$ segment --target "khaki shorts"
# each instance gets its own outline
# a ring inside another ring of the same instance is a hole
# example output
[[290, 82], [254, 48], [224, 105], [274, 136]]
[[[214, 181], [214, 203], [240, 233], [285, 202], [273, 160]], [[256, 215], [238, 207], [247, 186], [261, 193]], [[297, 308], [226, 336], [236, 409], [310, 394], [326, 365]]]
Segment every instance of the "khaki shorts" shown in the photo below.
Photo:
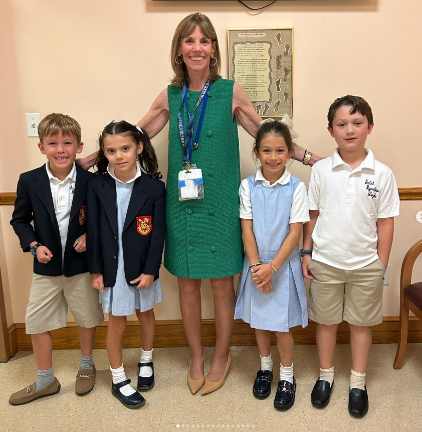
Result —
[[71, 311], [75, 319], [76, 324], [82, 327], [89, 328], [95, 327], [104, 321], [104, 317], [101, 305], [99, 303], [99, 292], [91, 287], [91, 279], [89, 273], [83, 273], [72, 277], [58, 276], [54, 277], [35, 274], [33, 276], [25, 320], [27, 334], [36, 334], [45, 332], [64, 327], [67, 325], [68, 306]]
[[309, 296], [309, 318], [320, 324], [340, 324], [343, 320], [351, 324], [359, 326], [372, 326], [381, 323], [383, 318], [382, 311], [383, 279], [385, 268], [379, 259], [378, 259], [372, 263], [362, 268], [354, 270], [342, 270], [317, 261], [312, 260], [309, 269], [315, 277], [311, 281]]

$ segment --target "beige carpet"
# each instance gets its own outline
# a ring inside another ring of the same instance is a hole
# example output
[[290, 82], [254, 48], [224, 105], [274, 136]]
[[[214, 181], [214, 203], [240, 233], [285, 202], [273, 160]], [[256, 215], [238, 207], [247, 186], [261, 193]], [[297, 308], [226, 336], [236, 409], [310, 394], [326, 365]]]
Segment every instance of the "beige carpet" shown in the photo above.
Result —
[[[373, 345], [367, 378], [370, 408], [365, 418], [357, 420], [349, 416], [347, 409], [350, 366], [350, 345], [339, 345], [336, 350], [336, 365], [335, 384], [330, 404], [323, 410], [314, 409], [310, 402], [310, 394], [318, 373], [316, 346], [296, 346], [295, 351], [295, 374], [298, 386], [294, 408], [286, 412], [277, 412], [272, 405], [279, 373], [277, 348], [272, 346], [272, 354], [276, 364], [271, 397], [262, 401], [255, 399], [252, 394], [252, 384], [259, 366], [257, 347], [232, 347], [233, 363], [225, 386], [217, 392], [203, 397], [199, 394], [192, 396], [186, 384], [186, 376], [189, 359], [188, 348], [163, 348], [154, 350], [156, 384], [154, 389], [144, 394], [148, 403], [138, 410], [129, 410], [111, 395], [111, 378], [106, 350], [96, 350], [94, 354], [97, 370], [97, 384], [88, 396], [78, 397], [74, 394], [74, 384], [79, 356], [78, 351], [54, 351], [55, 372], [62, 386], [60, 394], [20, 406], [12, 406], [7, 402], [10, 394], [35, 381], [36, 367], [32, 353], [20, 352], [6, 364], [0, 364], [0, 377], [2, 385], [0, 404], [0, 431], [146, 431], [265, 431], [405, 431], [422, 431], [422, 344], [409, 344], [403, 368], [395, 371], [392, 366], [397, 345]], [[124, 361], [128, 378], [136, 383], [137, 365], [140, 350], [129, 349], [124, 351]], [[206, 371], [210, 366], [212, 349], [206, 348]]]

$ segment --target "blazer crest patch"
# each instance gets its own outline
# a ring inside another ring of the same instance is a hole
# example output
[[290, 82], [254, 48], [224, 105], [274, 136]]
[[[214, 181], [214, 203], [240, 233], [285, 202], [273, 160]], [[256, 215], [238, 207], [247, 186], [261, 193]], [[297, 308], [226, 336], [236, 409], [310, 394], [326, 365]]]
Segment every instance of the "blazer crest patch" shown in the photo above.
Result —
[[148, 235], [152, 230], [152, 216], [139, 216], [141, 217], [137, 217], [137, 230], [139, 234], [144, 235]]
[[79, 218], [79, 224], [82, 225], [84, 224], [86, 220], [86, 216], [87, 208], [86, 206], [82, 206], [80, 207]]

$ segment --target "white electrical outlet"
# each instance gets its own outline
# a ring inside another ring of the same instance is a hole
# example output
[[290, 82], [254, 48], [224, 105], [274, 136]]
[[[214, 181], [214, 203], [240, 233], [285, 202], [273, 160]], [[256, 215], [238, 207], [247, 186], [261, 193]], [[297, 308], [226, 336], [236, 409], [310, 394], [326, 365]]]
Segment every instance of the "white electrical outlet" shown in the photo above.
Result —
[[385, 285], [389, 285], [389, 277], [390, 269], [390, 265], [388, 265], [385, 273], [383, 279], [383, 284]]
[[26, 113], [26, 118], [28, 134], [28, 137], [37, 137], [38, 135], [38, 126], [40, 122], [40, 113]]

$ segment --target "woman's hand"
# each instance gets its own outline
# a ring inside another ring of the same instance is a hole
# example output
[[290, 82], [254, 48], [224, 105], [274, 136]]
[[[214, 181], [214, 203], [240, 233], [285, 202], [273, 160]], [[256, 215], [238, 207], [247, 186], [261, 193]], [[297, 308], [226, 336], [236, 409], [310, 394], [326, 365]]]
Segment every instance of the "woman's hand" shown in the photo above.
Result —
[[145, 288], [151, 286], [154, 280], [154, 275], [142, 274], [139, 277], [129, 282], [132, 284], [135, 284], [139, 282], [139, 283], [136, 288], [138, 289], [143, 288]]
[[251, 269], [252, 273], [252, 279], [254, 283], [256, 283], [261, 292], [272, 292], [272, 285], [267, 285], [272, 282], [270, 282], [273, 275], [270, 264], [262, 264]]
[[85, 170], [89, 170], [92, 166], [93, 167], [97, 156], [97, 152], [93, 153], [84, 158], [77, 158], [75, 161], [79, 166]]
[[76, 250], [75, 251], [79, 253], [87, 251], [86, 250], [86, 233], [85, 233], [79, 237], [75, 242], [72, 247]]
[[92, 288], [97, 289], [101, 292], [104, 292], [104, 288], [103, 275], [100, 273], [95, 273], [91, 274], [91, 284]]

